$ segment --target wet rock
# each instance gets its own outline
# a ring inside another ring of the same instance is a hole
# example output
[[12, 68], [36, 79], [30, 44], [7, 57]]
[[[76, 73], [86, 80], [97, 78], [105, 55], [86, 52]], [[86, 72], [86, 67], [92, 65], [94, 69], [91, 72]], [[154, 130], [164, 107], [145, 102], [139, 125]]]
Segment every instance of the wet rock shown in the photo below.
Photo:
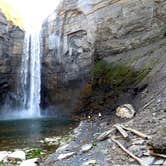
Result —
[[0, 154], [0, 162], [4, 161], [8, 156], [10, 154], [6, 151], [1, 151]]
[[90, 160], [82, 164], [82, 166], [91, 166], [96, 164], [97, 163], [96, 160]]
[[71, 157], [77, 153], [74, 152], [70, 152], [65, 154], [60, 154], [57, 159], [59, 160], [63, 160]]
[[8, 155], [8, 158], [11, 159], [16, 159], [25, 160], [26, 159], [26, 155], [24, 151], [18, 150], [16, 150], [16, 151]]
[[166, 154], [166, 127], [162, 127], [156, 132], [157, 133], [153, 135], [152, 138], [148, 143], [148, 144], [152, 146], [154, 152], [164, 154]]
[[92, 150], [93, 145], [92, 147], [92, 144], [85, 144], [87, 145], [83, 145], [81, 148], [81, 152], [83, 153], [88, 152], [91, 148]]
[[21, 166], [38, 166], [39, 164], [39, 159], [37, 158], [33, 158], [35, 159], [31, 159], [23, 161], [20, 165]]
[[121, 106], [116, 109], [116, 114], [118, 117], [125, 118], [129, 118], [129, 119], [134, 117], [135, 113], [135, 110], [132, 105], [129, 104], [125, 104]]

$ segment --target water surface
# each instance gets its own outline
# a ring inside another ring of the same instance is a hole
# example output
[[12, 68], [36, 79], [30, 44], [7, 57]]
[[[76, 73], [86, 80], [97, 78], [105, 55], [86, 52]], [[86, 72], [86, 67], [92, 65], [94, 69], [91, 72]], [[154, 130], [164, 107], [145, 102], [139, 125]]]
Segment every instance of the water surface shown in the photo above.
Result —
[[1, 120], [0, 123], [0, 151], [5, 150], [11, 150], [16, 148], [33, 147], [42, 147], [42, 145], [39, 141], [44, 138], [54, 136], [62, 136], [68, 134], [75, 126], [76, 128], [77, 123], [71, 119], [67, 118], [49, 117], [44, 117], [46, 118], [30, 119], [9, 120]]

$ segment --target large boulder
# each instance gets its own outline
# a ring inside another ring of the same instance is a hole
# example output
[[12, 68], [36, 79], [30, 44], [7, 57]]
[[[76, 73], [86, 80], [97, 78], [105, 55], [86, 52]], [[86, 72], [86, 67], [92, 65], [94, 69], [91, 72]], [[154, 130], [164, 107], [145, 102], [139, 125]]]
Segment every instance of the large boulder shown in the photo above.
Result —
[[131, 104], [125, 104], [121, 106], [119, 106], [116, 110], [116, 114], [118, 117], [125, 118], [129, 118], [129, 119], [133, 118], [136, 112], [135, 111], [135, 110]]

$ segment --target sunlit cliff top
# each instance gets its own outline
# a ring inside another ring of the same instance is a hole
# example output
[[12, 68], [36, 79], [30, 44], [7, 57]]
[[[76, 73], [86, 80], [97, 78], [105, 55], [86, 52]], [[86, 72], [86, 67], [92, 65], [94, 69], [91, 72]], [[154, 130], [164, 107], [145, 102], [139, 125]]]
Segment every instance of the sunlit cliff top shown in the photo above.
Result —
[[26, 30], [32, 30], [37, 28], [41, 25], [43, 20], [52, 12], [54, 11], [61, 0], [0, 0], [0, 8], [7, 18], [9, 20], [13, 21], [14, 24]]
[[4, 0], [0, 0], [0, 9], [4, 14], [8, 20], [10, 20], [16, 25], [22, 28], [24, 28], [24, 22], [23, 18], [22, 18], [20, 13], [10, 5]]

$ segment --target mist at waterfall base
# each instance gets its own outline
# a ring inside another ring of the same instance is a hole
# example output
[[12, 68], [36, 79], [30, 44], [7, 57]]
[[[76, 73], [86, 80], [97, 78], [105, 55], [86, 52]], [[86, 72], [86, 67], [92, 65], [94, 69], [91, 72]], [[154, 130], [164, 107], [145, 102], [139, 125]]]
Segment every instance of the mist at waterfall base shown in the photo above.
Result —
[[21, 119], [34, 119], [51, 117], [58, 118], [64, 118], [61, 116], [63, 116], [61, 112], [63, 112], [60, 108], [50, 107], [44, 110], [41, 110], [40, 106], [41, 100], [41, 71], [42, 49], [42, 36], [41, 32], [39, 27], [39, 29], [30, 32], [26, 32], [24, 39], [24, 45], [22, 58], [20, 67], [20, 71], [18, 76], [17, 87], [16, 91], [14, 95], [16, 100], [16, 105], [18, 105], [14, 107], [11, 103], [11, 99], [6, 100], [6, 104], [4, 105], [3, 110], [0, 115], [0, 120]]
[[39, 118], [41, 117], [40, 112], [40, 100], [41, 80], [41, 58], [42, 52], [41, 43], [42, 45], [41, 39], [41, 35], [40, 30], [36, 31], [32, 32], [34, 33], [26, 32], [24, 39], [24, 44], [22, 58], [21, 62], [19, 75], [17, 77], [17, 88], [15, 94], [18, 106], [16, 108], [12, 108], [10, 100], [7, 100], [5, 105], [3, 109], [5, 110], [1, 116], [2, 118], [0, 119], [16, 119]]
[[24, 119], [10, 120], [0, 121], [0, 149], [1, 151], [6, 150], [13, 150], [17, 148], [24, 148], [29, 147], [46, 149], [50, 154], [52, 149], [54, 152], [57, 147], [55, 146], [51, 147], [44, 144], [43, 145], [41, 141], [42, 139], [51, 137], [60, 136], [66, 135], [76, 127], [76, 123], [69, 119], [65, 119], [53, 118], [49, 117], [51, 118], [30, 119]]
[[42, 47], [41, 35], [40, 31], [36, 31], [32, 33], [26, 33], [24, 41], [24, 50], [21, 63], [20, 70], [21, 71], [18, 77], [18, 83], [16, 91], [14, 95], [18, 102], [18, 107], [12, 107], [10, 98], [7, 100], [2, 112], [0, 115], [0, 150], [13, 150], [16, 148], [21, 148], [32, 147], [45, 149], [49, 153], [53, 152], [57, 147], [55, 146], [51, 147], [46, 145], [40, 142], [45, 138], [54, 136], [62, 136], [68, 134], [72, 129], [76, 127], [77, 122], [67, 116], [62, 114], [63, 110], [59, 107], [55, 108], [50, 106], [48, 109], [44, 110], [40, 109], [41, 97], [41, 71]]

